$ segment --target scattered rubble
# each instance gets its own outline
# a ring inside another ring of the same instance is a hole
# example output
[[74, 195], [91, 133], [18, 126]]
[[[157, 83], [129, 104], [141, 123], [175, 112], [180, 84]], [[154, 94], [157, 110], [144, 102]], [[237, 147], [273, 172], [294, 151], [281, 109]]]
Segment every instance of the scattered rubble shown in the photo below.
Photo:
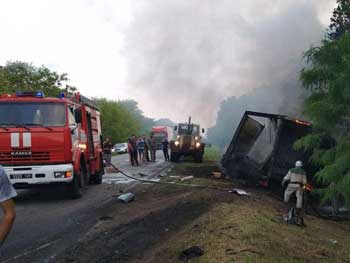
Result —
[[218, 178], [222, 178], [222, 173], [220, 172], [212, 172], [212, 176], [215, 178], [220, 179]]
[[201, 247], [197, 246], [193, 246], [181, 252], [180, 257], [179, 255], [179, 260], [184, 261], [185, 261], [198, 257], [202, 256], [204, 253], [203, 249]]
[[338, 242], [338, 241], [333, 239], [329, 239], [329, 243], [330, 242], [333, 244], [337, 244]]
[[241, 196], [250, 196], [251, 194], [246, 192], [246, 191], [241, 189], [235, 188], [232, 189], [228, 191], [231, 193], [234, 193]]
[[105, 167], [105, 173], [107, 174], [114, 173], [118, 173], [119, 171], [113, 167], [111, 166], [109, 167]]
[[124, 203], [128, 203], [134, 200], [135, 199], [135, 195], [134, 194], [129, 192], [130, 193], [126, 193], [119, 196], [118, 199], [119, 200]]
[[248, 248], [248, 249], [237, 250], [233, 249], [226, 249], [226, 254], [229, 255], [236, 255], [242, 253], [251, 253], [261, 255], [262, 255], [264, 254], [255, 250], [251, 249]]
[[180, 181], [184, 181], [189, 180], [195, 178], [192, 176], [188, 176], [180, 178]]
[[98, 219], [101, 221], [106, 221], [114, 219], [112, 218], [114, 217], [107, 216], [103, 216]]

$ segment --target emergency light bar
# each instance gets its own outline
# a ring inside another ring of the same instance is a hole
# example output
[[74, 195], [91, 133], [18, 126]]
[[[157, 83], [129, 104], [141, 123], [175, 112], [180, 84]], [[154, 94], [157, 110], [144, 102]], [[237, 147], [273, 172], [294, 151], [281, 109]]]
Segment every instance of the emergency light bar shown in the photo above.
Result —
[[65, 93], [64, 92], [60, 92], [59, 96], [57, 97], [61, 99], [65, 98]]
[[44, 91], [38, 91], [34, 92], [30, 91], [31, 92], [25, 91], [17, 91], [16, 93], [16, 97], [31, 97], [44, 98], [45, 96], [43, 92]]

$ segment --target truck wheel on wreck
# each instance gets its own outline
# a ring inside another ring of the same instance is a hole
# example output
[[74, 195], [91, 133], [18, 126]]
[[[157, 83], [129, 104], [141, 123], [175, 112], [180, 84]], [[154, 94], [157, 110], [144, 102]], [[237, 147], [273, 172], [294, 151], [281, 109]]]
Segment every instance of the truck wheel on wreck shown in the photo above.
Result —
[[178, 162], [179, 158], [179, 154], [177, 153], [171, 152], [170, 157], [171, 162]]
[[80, 170], [79, 174], [74, 174], [73, 179], [73, 180], [68, 186], [68, 191], [70, 195], [73, 199], [77, 199], [82, 197], [82, 192], [85, 186], [85, 179], [84, 179], [86, 176], [86, 170], [83, 164], [80, 166]]

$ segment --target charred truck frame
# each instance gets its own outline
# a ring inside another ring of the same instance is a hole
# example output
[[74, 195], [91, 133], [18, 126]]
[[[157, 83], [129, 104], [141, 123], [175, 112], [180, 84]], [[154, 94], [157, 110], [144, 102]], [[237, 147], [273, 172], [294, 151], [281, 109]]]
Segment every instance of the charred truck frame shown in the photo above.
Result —
[[222, 166], [224, 173], [231, 177], [236, 178], [243, 179], [252, 183], [259, 183], [265, 186], [274, 186], [277, 182], [280, 189], [280, 183], [290, 168], [294, 167], [296, 161], [301, 160], [306, 163], [308, 158], [305, 153], [293, 149], [294, 142], [307, 134], [311, 131], [311, 124], [306, 122], [280, 115], [249, 111], [246, 111], [243, 116], [228, 148], [221, 161]]

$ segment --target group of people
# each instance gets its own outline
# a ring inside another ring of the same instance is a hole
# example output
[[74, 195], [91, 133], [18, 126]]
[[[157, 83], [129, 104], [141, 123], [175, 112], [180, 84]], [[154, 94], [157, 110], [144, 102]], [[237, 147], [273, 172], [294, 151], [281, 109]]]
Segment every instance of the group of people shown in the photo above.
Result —
[[[137, 137], [133, 134], [128, 140], [127, 145], [127, 149], [130, 157], [130, 161], [132, 166], [138, 166], [142, 162], [155, 162], [156, 160], [157, 142], [152, 133], [149, 138], [145, 136]], [[105, 165], [108, 168], [111, 164], [111, 160], [113, 144], [108, 136], [103, 143], [103, 150]], [[163, 151], [165, 161], [170, 161], [169, 154], [169, 142], [167, 138], [164, 138], [161, 143], [161, 147]]]
[[[130, 157], [130, 161], [132, 166], [138, 166], [142, 162], [156, 162], [157, 141], [152, 134], [148, 139], [146, 136], [137, 137], [133, 134], [128, 140], [128, 152]], [[165, 160], [169, 162], [169, 142], [167, 138], [164, 138], [162, 142], [162, 148], [164, 155]]]

